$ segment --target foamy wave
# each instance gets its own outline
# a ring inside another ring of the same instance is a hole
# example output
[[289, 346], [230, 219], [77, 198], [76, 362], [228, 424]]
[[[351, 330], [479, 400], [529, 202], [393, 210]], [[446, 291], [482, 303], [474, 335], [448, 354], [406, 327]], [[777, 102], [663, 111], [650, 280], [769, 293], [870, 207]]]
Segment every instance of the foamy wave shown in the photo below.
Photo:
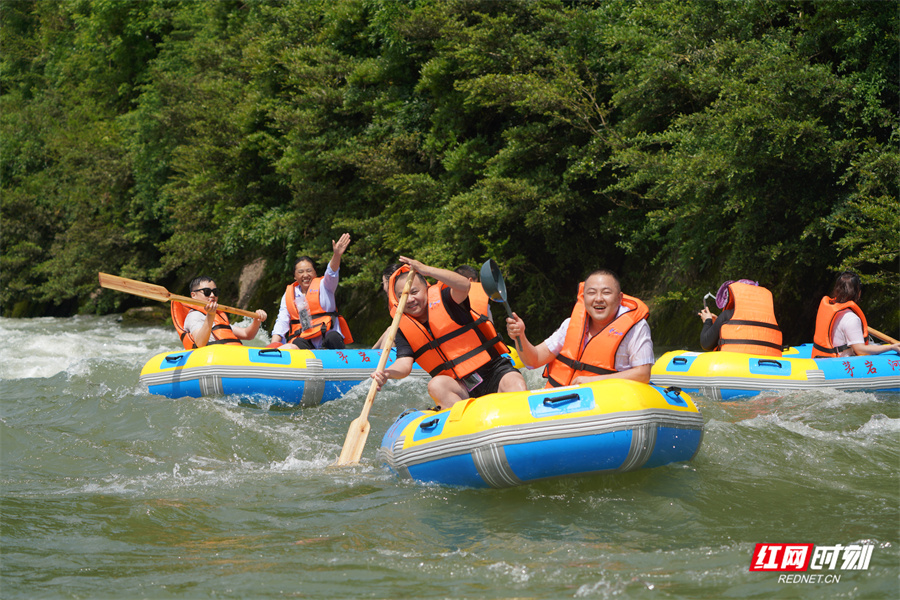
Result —
[[48, 378], [64, 372], [70, 375], [84, 375], [90, 373], [92, 361], [100, 360], [117, 362], [140, 369], [147, 358], [174, 346], [177, 341], [173, 333], [162, 327], [123, 327], [114, 315], [102, 317], [82, 316], [67, 318], [12, 319], [0, 318], [0, 334], [6, 342], [0, 353], [0, 379]]

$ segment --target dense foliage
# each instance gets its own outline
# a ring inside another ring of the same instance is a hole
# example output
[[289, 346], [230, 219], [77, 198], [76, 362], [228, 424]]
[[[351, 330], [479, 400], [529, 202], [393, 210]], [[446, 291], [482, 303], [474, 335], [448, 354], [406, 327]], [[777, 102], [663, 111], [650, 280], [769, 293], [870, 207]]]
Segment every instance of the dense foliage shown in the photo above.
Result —
[[898, 206], [898, 40], [900, 20], [895, 2], [685, 0], [574, 2], [555, 0], [334, 0], [231, 1], [4, 0], [0, 8], [2, 242], [0, 307], [4, 316], [116, 311], [137, 300], [97, 287], [98, 270], [160, 283], [181, 294], [194, 273], [208, 273], [234, 292], [242, 265], [265, 258], [266, 274], [251, 304], [272, 310], [299, 253], [329, 260], [332, 240], [345, 230], [354, 237], [342, 268], [341, 300], [350, 320], [383, 314], [379, 272], [400, 254], [448, 267], [495, 258], [503, 267], [513, 306], [540, 333], [547, 333], [568, 314], [579, 279], [601, 265], [621, 272], [625, 291], [648, 301], [656, 343], [697, 345], [700, 299], [726, 279], [754, 278], [773, 290], [787, 342], [809, 341], [816, 305], [838, 269], [851, 268], [865, 276], [863, 305], [873, 325], [893, 332], [900, 324], [900, 210]]

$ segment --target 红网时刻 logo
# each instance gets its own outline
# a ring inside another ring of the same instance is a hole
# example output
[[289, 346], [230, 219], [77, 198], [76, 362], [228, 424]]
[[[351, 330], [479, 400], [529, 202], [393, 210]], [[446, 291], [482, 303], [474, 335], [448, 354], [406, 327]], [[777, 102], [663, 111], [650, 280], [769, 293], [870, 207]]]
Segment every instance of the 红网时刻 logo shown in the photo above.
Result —
[[836, 583], [840, 581], [840, 574], [825, 574], [821, 571], [848, 570], [864, 570], [868, 569], [875, 544], [823, 545], [816, 545], [808, 543], [757, 543], [751, 559], [749, 571], [756, 572], [804, 573], [804, 575], [779, 575], [779, 583], [809, 583], [813, 582]]

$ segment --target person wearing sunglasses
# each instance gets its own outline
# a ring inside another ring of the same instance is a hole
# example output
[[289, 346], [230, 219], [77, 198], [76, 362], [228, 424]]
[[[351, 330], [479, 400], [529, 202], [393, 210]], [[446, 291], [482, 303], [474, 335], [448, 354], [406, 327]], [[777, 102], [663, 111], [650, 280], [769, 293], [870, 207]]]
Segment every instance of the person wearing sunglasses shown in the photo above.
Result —
[[263, 310], [256, 310], [256, 316], [248, 327], [231, 327], [227, 314], [217, 310], [218, 304], [219, 290], [213, 280], [205, 275], [193, 279], [189, 287], [191, 298], [206, 302], [205, 308], [201, 308], [176, 302], [171, 302], [173, 323], [182, 340], [185, 349], [192, 349], [214, 344], [228, 344], [241, 345], [241, 340], [249, 340], [254, 338], [259, 330], [262, 321], [266, 321], [267, 315]]

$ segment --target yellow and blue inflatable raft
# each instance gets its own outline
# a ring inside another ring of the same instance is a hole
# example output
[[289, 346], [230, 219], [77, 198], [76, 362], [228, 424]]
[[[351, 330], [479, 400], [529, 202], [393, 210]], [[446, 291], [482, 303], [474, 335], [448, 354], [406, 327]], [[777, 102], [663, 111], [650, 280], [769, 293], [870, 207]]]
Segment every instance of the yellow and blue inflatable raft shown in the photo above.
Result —
[[[308, 407], [339, 398], [361, 382], [370, 381], [370, 374], [375, 370], [381, 355], [381, 350], [356, 349], [336, 350], [285, 350], [229, 345], [214, 345], [191, 350], [162, 353], [150, 359], [141, 370], [140, 380], [152, 393], [172, 398], [214, 396], [218, 395], [263, 396], [289, 404]], [[427, 378], [428, 374], [415, 364], [411, 376]], [[396, 350], [391, 350], [388, 366], [395, 360]]]
[[691, 460], [699, 450], [703, 429], [703, 418], [688, 395], [676, 389], [667, 389], [625, 380], [609, 380], [577, 386], [491, 395], [459, 402], [449, 409], [408, 411], [400, 416], [384, 436], [378, 455], [389, 468], [403, 478], [459, 486], [504, 488], [550, 478], [631, 471]]
[[666, 353], [656, 361], [651, 372], [651, 384], [663, 386], [677, 386], [691, 393], [699, 393], [716, 400], [726, 400], [750, 397], [770, 391], [814, 390], [827, 388], [847, 391], [900, 392], [900, 356], [893, 352], [878, 355], [811, 359], [812, 343], [789, 348], [782, 357], [760, 356], [730, 352], [705, 352], [675, 351]]

